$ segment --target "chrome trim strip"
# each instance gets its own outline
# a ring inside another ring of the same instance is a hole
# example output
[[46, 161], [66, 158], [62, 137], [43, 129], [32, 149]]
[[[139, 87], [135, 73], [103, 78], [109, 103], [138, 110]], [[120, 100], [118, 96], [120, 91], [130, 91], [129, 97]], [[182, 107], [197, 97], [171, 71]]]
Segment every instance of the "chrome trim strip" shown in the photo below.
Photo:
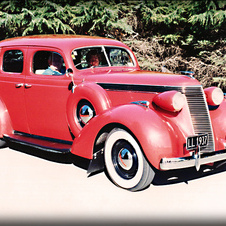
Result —
[[26, 133], [18, 131], [15, 130], [13, 133], [13, 134], [22, 136], [27, 137], [38, 139], [43, 140], [49, 141], [51, 142], [64, 144], [71, 145], [73, 144], [73, 142], [64, 140], [58, 139], [47, 137], [36, 135]]
[[175, 90], [181, 92], [181, 93], [185, 93], [185, 89], [189, 87], [190, 88], [196, 88], [201, 87], [199, 88], [203, 87], [199, 85], [195, 86], [184, 86], [186, 87], [180, 86], [171, 86], [153, 85], [144, 85], [130, 84], [104, 83], [96, 83], [99, 85], [104, 89], [108, 90], [117, 91], [131, 91], [146, 92], [150, 92], [161, 93], [162, 92]]
[[111, 65], [110, 61], [108, 57], [104, 46], [101, 46], [102, 50], [103, 51], [108, 64], [108, 66], [112, 66]]
[[144, 107], [147, 108], [149, 107], [150, 103], [149, 101], [134, 101], [136, 102], [131, 102], [132, 104], [136, 104]]
[[[194, 167], [195, 165], [196, 160], [196, 156], [194, 155], [191, 156], [174, 158], [162, 158], [160, 162], [160, 169], [165, 170], [170, 170], [186, 168], [190, 167]], [[226, 149], [222, 150], [213, 152], [204, 153], [200, 155], [200, 159], [199, 160], [201, 165], [215, 162], [223, 160], [226, 160]]]

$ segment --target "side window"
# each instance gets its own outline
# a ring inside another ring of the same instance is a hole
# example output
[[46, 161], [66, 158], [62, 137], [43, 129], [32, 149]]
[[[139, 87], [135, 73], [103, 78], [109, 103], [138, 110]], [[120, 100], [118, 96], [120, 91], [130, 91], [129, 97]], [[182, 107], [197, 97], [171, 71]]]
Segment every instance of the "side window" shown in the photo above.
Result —
[[61, 75], [65, 74], [65, 66], [63, 58], [59, 53], [51, 51], [38, 51], [34, 54], [33, 63], [33, 73], [37, 74], [48, 75]]
[[18, 50], [9, 50], [5, 52], [3, 58], [3, 71], [8, 72], [21, 73], [23, 70], [23, 55], [22, 51]]
[[91, 67], [99, 67], [108, 66], [108, 64], [103, 51], [101, 47], [91, 47], [93, 48], [88, 48], [76, 49], [72, 51], [72, 57], [74, 64], [77, 69], [85, 69]]
[[108, 55], [112, 66], [132, 66], [134, 65], [132, 60], [129, 54], [125, 49], [117, 48], [106, 47], [106, 51]]

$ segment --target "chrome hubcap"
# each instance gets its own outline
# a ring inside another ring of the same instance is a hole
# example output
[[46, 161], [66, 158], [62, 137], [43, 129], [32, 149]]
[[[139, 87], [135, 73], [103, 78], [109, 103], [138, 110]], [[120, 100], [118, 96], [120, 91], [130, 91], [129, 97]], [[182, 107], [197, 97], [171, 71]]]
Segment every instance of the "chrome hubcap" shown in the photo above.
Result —
[[112, 162], [114, 166], [115, 170], [119, 176], [127, 180], [131, 179], [136, 175], [138, 168], [138, 160], [137, 156], [136, 151], [133, 147], [127, 140], [119, 139], [114, 144], [112, 148], [112, 154], [111, 152], [112, 158]]
[[88, 123], [89, 120], [93, 118], [94, 114], [94, 113], [90, 106], [87, 105], [83, 105], [80, 110], [79, 112], [79, 116], [83, 124], [84, 122], [84, 124]]
[[124, 148], [120, 150], [118, 154], [118, 161], [120, 166], [125, 170], [130, 170], [133, 165], [133, 157], [129, 150], [125, 148]]

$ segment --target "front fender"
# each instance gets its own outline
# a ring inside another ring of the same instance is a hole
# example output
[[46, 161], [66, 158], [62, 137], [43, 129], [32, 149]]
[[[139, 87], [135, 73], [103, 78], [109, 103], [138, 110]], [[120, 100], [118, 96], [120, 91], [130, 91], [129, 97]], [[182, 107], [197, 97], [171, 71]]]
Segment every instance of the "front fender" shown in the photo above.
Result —
[[212, 123], [213, 130], [215, 139], [215, 148], [216, 150], [220, 150], [225, 149], [226, 139], [226, 99], [224, 99], [220, 106], [215, 109], [210, 110], [210, 115]]
[[159, 168], [159, 163], [161, 158], [166, 157], [171, 157], [173, 150], [175, 150], [177, 145], [176, 136], [172, 136], [175, 132], [172, 127], [165, 121], [154, 111], [148, 108], [147, 108], [133, 104], [128, 104], [126, 105], [122, 105], [118, 107], [112, 108], [93, 118], [83, 129], [78, 137], [74, 141], [71, 152], [76, 155], [86, 158], [91, 159], [93, 158], [93, 151], [96, 138], [99, 132], [104, 126], [109, 125], [115, 123], [122, 125], [129, 129], [134, 136], [138, 140], [145, 155], [148, 160], [154, 167]]

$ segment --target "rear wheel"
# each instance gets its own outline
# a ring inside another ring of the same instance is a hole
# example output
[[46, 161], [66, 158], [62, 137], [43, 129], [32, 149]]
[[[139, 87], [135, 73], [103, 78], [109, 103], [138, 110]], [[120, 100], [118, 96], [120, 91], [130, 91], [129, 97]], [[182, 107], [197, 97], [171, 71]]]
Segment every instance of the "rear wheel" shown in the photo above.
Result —
[[153, 179], [155, 174], [153, 170], [148, 163], [143, 154], [140, 147], [135, 139], [131, 135], [131, 134], [124, 130], [119, 128], [114, 128], [109, 134], [106, 141], [105, 146], [104, 156], [105, 160], [105, 164], [107, 172], [112, 181], [118, 186], [131, 191], [136, 191], [144, 189], [149, 186]]

